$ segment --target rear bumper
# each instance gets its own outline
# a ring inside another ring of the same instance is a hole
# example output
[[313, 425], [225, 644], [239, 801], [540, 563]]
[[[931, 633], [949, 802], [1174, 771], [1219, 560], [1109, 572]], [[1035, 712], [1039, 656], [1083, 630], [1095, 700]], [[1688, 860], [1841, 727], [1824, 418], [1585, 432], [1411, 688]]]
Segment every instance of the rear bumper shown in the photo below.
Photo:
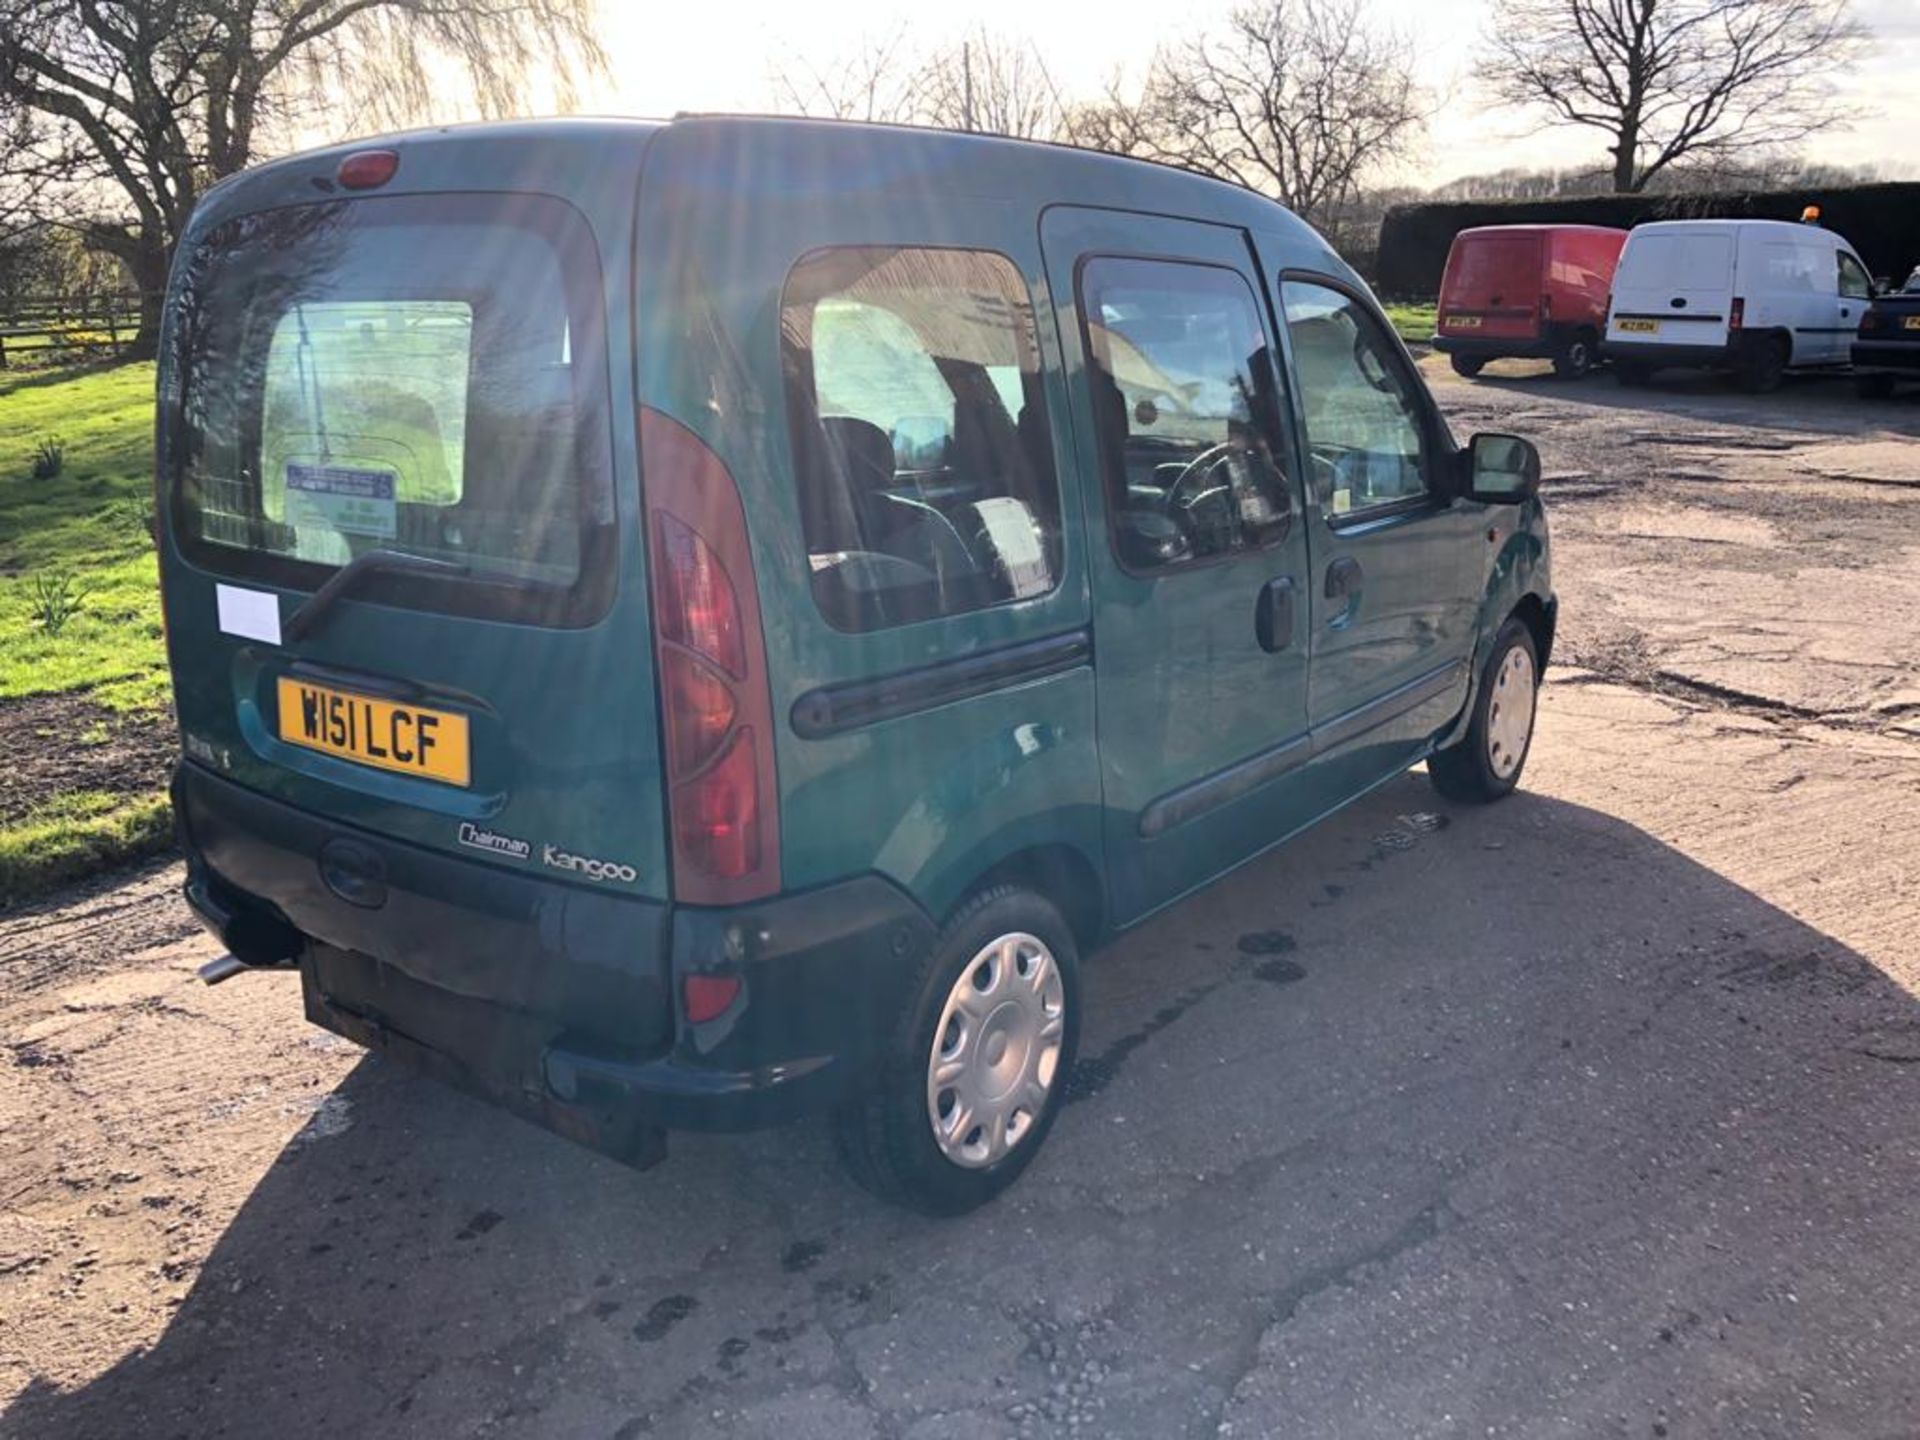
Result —
[[[774, 1124], [834, 1104], [870, 1078], [935, 930], [914, 902], [876, 875], [728, 910], [674, 907], [439, 854], [336, 823], [231, 783], [190, 761], [176, 771], [174, 801], [188, 864], [187, 898], [204, 923], [244, 962], [299, 966], [308, 1019], [625, 1161], [657, 1158], [660, 1127], [735, 1130]], [[693, 1025], [675, 1001], [685, 977], [699, 972], [737, 976], [740, 994], [719, 1017]], [[356, 858], [349, 901], [328, 881], [322, 860], [346, 846]]]
[[1920, 375], [1920, 343], [1893, 341], [1857, 341], [1852, 345], [1851, 358], [1856, 370], [1892, 373], [1904, 375]]
[[1490, 336], [1435, 333], [1431, 342], [1434, 349], [1442, 354], [1489, 360], [1503, 358], [1551, 359], [1558, 355], [1568, 339], [1582, 327], [1549, 323], [1534, 336]]
[[1739, 362], [1740, 350], [1736, 344], [1697, 345], [1609, 339], [1602, 342], [1602, 353], [1610, 360], [1639, 364], [1649, 368], [1667, 367], [1721, 369], [1734, 367]]

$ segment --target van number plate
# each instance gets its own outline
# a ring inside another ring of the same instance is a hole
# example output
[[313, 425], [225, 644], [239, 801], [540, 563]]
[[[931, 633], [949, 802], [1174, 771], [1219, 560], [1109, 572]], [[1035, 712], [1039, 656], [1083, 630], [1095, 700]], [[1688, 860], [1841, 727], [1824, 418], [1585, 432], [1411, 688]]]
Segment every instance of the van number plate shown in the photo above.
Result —
[[1482, 327], [1482, 317], [1475, 315], [1450, 315], [1447, 320], [1447, 327], [1453, 329], [1477, 329]]
[[1920, 330], [1920, 314], [1908, 315], [1903, 318], [1903, 328], [1910, 330]]
[[467, 716], [337, 690], [288, 677], [277, 678], [279, 736], [286, 742], [375, 767], [464, 787], [470, 783], [469, 734]]
[[1659, 324], [1658, 320], [1642, 319], [1622, 319], [1617, 322], [1617, 328], [1623, 333], [1657, 334], [1659, 330]]

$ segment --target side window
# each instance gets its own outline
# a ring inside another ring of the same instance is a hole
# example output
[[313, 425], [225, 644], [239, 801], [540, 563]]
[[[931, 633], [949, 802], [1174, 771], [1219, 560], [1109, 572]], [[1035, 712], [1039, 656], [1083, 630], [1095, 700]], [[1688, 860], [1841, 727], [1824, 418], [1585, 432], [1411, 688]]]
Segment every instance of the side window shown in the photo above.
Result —
[[1238, 271], [1209, 265], [1094, 256], [1080, 267], [1079, 298], [1098, 442], [1117, 550], [1128, 567], [1149, 572], [1257, 546], [1283, 537], [1292, 518], [1288, 483], [1275, 451], [1278, 415], [1277, 374], [1253, 292]]
[[1858, 261], [1845, 252], [1836, 252], [1838, 260], [1839, 292], [1842, 297], [1853, 298], [1870, 298], [1872, 291], [1871, 279]]
[[1324, 514], [1336, 521], [1425, 496], [1428, 492], [1425, 458], [1427, 425], [1414, 380], [1374, 317], [1347, 294], [1312, 282], [1288, 281], [1283, 284], [1284, 307], [1317, 495]]
[[1022, 276], [1005, 257], [985, 252], [852, 246], [814, 252], [794, 266], [782, 297], [781, 342], [789, 428], [813, 595], [830, 624], [862, 632], [1039, 596], [1058, 584], [1061, 561], [1061, 511], [1044, 402], [1033, 310]]

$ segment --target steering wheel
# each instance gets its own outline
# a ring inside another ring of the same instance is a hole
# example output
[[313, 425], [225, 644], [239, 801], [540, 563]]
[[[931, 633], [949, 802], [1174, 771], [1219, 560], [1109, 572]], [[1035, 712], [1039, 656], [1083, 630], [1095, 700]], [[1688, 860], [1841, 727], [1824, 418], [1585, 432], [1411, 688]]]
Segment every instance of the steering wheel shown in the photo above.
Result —
[[[1184, 465], [1166, 493], [1165, 504], [1169, 512], [1177, 510], [1190, 514], [1201, 501], [1222, 490], [1230, 490], [1230, 486], [1216, 486], [1201, 488], [1218, 468], [1234, 459], [1241, 447], [1232, 440], [1209, 447]], [[1185, 493], [1190, 488], [1195, 491], [1190, 496]]]

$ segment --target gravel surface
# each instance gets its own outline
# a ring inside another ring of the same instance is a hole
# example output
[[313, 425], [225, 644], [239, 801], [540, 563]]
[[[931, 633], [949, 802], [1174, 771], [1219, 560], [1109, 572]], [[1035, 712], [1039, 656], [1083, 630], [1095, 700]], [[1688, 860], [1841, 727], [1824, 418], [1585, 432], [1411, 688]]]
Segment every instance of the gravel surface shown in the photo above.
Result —
[[1514, 428], [1537, 436], [1547, 457], [1564, 625], [1523, 794], [1485, 811], [1444, 805], [1415, 773], [1118, 943], [1089, 966], [1083, 1067], [1045, 1155], [1007, 1200], [945, 1224], [883, 1208], [843, 1180], [819, 1124], [741, 1138], [677, 1137], [666, 1166], [632, 1174], [303, 1026], [290, 977], [247, 977], [210, 991], [191, 978], [210, 947], [189, 931], [164, 866], [0, 922], [0, 1435], [15, 1436], [991, 1437], [1907, 1436], [1920, 1406], [1920, 574], [1920, 405], [1859, 403], [1830, 381], [1754, 402], [1706, 382], [1644, 392], [1516, 377], [1469, 384], [1434, 376], [1459, 429]]

